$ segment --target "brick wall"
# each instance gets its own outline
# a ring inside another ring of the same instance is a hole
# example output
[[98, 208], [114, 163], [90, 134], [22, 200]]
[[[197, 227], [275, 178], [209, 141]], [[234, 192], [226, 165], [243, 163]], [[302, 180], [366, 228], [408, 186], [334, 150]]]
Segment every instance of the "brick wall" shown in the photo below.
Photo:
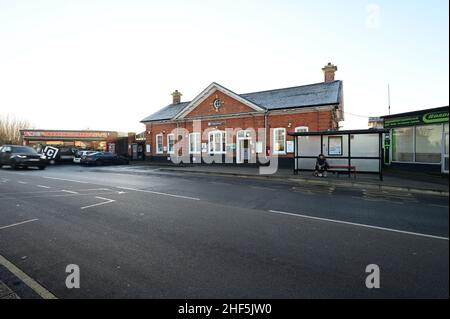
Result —
[[[281, 128], [285, 128], [287, 132], [294, 132], [296, 127], [304, 126], [308, 127], [310, 131], [324, 131], [332, 129], [337, 129], [337, 124], [333, 118], [333, 111], [330, 110], [326, 111], [315, 111], [302, 113], [270, 114], [267, 117], [267, 129]], [[224, 130], [227, 128], [239, 128], [244, 129], [253, 128], [256, 132], [260, 128], [264, 128], [265, 124], [265, 120], [264, 115], [249, 115], [240, 117], [215, 119], [213, 120], [201, 120], [201, 127], [202, 133], [207, 130]], [[164, 123], [158, 122], [147, 123], [146, 128], [146, 143], [151, 145], [152, 153], [146, 153], [146, 156], [161, 156], [166, 157], [170, 155], [166, 152], [159, 154], [156, 153], [156, 135], [163, 134], [163, 146], [167, 148], [167, 135], [177, 128], [177, 123], [169, 122]], [[187, 129], [189, 132], [193, 132], [193, 119], [178, 122], [178, 127]], [[207, 134], [202, 134], [202, 142], [207, 144], [208, 140]], [[270, 145], [270, 134], [267, 134], [266, 145]], [[287, 136], [287, 140], [293, 140], [293, 137]], [[292, 157], [294, 154], [287, 154], [286, 157]], [[235, 136], [232, 143], [236, 143], [236, 138]], [[221, 125], [216, 125], [210, 126], [209, 123]], [[213, 108], [210, 104], [208, 108]]]
[[[201, 103], [197, 106], [191, 112], [187, 114], [186, 118], [192, 118], [200, 116], [213, 115], [224, 115], [232, 113], [240, 113], [255, 112], [254, 109], [244, 104], [217, 90], [210, 95]], [[216, 99], [220, 99], [223, 103], [221, 107], [216, 110], [213, 105], [213, 104]]]

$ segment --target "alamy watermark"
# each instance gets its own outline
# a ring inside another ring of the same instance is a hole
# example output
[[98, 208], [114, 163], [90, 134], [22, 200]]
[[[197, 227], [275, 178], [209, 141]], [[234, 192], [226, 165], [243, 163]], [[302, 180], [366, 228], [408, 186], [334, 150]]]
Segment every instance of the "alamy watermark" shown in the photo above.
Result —
[[[273, 129], [260, 128], [256, 129], [252, 128], [243, 129], [239, 128], [228, 128], [221, 130], [211, 127], [202, 131], [201, 126], [201, 121], [193, 121], [193, 132], [183, 128], [176, 128], [167, 134], [171, 137], [171, 142], [167, 149], [171, 161], [176, 164], [189, 164], [194, 163], [215, 164], [233, 164], [235, 161], [241, 163], [260, 164], [259, 171], [261, 175], [275, 174], [278, 169], [278, 154], [287, 155], [287, 132], [283, 131], [275, 137]], [[277, 142], [274, 141], [278, 138]]]
[[67, 288], [70, 289], [79, 289], [80, 287], [80, 267], [74, 264], [70, 264], [66, 266], [65, 272], [69, 274], [66, 278], [65, 283]]
[[369, 264], [371, 265], [367, 265], [365, 270], [369, 275], [366, 277], [365, 284], [368, 289], [378, 289], [381, 287], [380, 284], [380, 268], [378, 265], [374, 264]]
[[369, 29], [379, 29], [381, 26], [381, 9], [379, 5], [373, 3], [366, 6], [367, 17], [366, 20], [366, 27]]

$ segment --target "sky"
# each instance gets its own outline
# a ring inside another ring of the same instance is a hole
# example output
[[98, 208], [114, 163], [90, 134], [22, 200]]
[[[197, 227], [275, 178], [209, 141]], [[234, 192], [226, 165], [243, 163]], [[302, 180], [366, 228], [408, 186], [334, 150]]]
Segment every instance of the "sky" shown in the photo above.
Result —
[[176, 89], [183, 93], [182, 101], [192, 100], [213, 81], [239, 93], [243, 93], [323, 82], [322, 67], [330, 61], [338, 66], [337, 79], [344, 81], [345, 129], [367, 128], [367, 117], [388, 114], [388, 83], [391, 89], [391, 112], [395, 113], [449, 105], [449, 2], [445, 0], [411, 1], [403, 0], [334, 0], [296, 1], [234, 0], [220, 1], [208, 0], [141, 0], [73, 0], [0, 0], [0, 114], [8, 114], [30, 121], [36, 129], [88, 129], [139, 132], [145, 130], [140, 120], [172, 102], [171, 93]]

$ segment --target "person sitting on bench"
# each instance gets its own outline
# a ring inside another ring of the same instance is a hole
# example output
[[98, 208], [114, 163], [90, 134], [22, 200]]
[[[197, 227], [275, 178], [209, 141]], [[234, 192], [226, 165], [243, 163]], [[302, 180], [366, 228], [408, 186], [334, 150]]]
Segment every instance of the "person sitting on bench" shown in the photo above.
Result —
[[327, 175], [327, 171], [329, 167], [329, 165], [324, 155], [325, 154], [320, 154], [317, 159], [316, 162], [314, 175], [316, 176], [323, 177], [321, 176], [326, 177]]

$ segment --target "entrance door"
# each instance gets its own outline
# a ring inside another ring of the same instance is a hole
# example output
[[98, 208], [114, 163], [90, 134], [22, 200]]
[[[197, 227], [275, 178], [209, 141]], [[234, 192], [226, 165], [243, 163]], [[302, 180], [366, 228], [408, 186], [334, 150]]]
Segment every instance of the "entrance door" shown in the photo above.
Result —
[[132, 144], [132, 158], [133, 160], [137, 160], [138, 158], [138, 145], [136, 144]]
[[244, 163], [245, 161], [250, 162], [251, 160], [251, 133], [247, 131], [240, 131], [239, 133], [238, 131], [237, 144], [237, 163]]
[[245, 162], [250, 160], [250, 141], [247, 139], [243, 140], [242, 141], [242, 149], [243, 153], [242, 160]]
[[448, 174], [449, 172], [449, 123], [445, 123], [444, 125], [443, 138], [444, 139], [442, 145], [443, 143], [442, 162], [442, 172]]

